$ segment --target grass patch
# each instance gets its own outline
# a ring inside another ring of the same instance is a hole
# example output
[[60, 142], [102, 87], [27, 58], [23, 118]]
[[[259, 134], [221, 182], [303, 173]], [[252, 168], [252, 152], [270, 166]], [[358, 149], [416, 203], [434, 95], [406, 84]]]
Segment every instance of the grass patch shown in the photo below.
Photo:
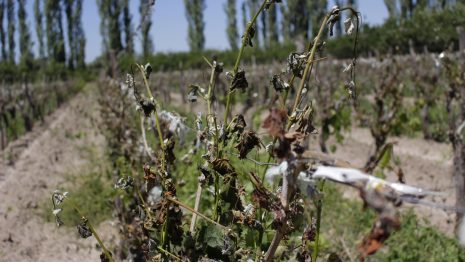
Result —
[[[368, 261], [461, 261], [465, 261], [465, 253], [456, 240], [447, 236], [429, 225], [427, 221], [422, 221], [416, 216], [412, 210], [402, 213], [401, 219], [402, 227], [390, 237], [383, 248], [373, 256], [369, 257]], [[322, 222], [322, 236], [323, 252], [328, 253], [335, 252], [341, 257], [343, 261], [357, 260], [358, 257], [357, 246], [366, 234], [368, 234], [377, 215], [371, 210], [363, 210], [362, 202], [343, 198], [341, 193], [336, 186], [326, 183]]]
[[[73, 177], [70, 180], [69, 186], [65, 186], [60, 190], [69, 192], [69, 200], [73, 201], [87, 217], [92, 224], [96, 225], [110, 218], [112, 213], [113, 206], [112, 199], [114, 199], [115, 191], [113, 187], [107, 179], [100, 174], [96, 173], [90, 173]], [[70, 205], [67, 205], [67, 199], [64, 203], [64, 208], [61, 214], [61, 218], [66, 226], [75, 226], [80, 221], [80, 217]], [[51, 211], [52, 207], [51, 199], [42, 204], [46, 221], [51, 222], [55, 221], [54, 217]]]

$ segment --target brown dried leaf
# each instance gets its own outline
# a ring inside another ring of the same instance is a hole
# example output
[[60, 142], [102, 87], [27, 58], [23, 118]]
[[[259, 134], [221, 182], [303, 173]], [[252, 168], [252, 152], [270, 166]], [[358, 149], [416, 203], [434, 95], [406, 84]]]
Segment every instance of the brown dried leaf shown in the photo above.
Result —
[[227, 159], [222, 159], [218, 158], [211, 161], [212, 168], [217, 172], [222, 175], [234, 174], [236, 173], [229, 160]]
[[268, 116], [264, 121], [262, 127], [268, 129], [268, 133], [272, 136], [276, 137], [280, 137], [285, 134], [284, 133], [285, 125], [287, 118], [287, 114], [286, 110], [274, 108], [271, 108]]
[[260, 147], [260, 140], [257, 136], [255, 132], [251, 131], [247, 131], [242, 134], [239, 142], [235, 147], [239, 152], [239, 158], [242, 159], [246, 158], [247, 154], [255, 147]]

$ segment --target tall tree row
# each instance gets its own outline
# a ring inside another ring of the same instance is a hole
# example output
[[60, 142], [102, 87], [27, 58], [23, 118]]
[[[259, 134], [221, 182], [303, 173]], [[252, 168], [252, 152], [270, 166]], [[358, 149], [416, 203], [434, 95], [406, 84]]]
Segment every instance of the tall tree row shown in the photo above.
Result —
[[188, 38], [189, 46], [191, 51], [200, 51], [204, 49], [205, 43], [205, 39], [204, 32], [205, 24], [203, 18], [203, 12], [205, 8], [205, 0], [184, 0], [186, 12], [186, 15], [188, 23]]
[[62, 8], [60, 0], [46, 0], [44, 10], [46, 21], [47, 50], [48, 55], [50, 60], [57, 63], [61, 64], [65, 64], [66, 60], [65, 42], [63, 29], [62, 18]]
[[42, 58], [41, 59], [45, 57], [45, 46], [44, 37], [43, 16], [43, 6], [40, 4], [44, 2], [40, 0], [35, 0], [34, 5], [34, 15], [35, 25], [37, 37], [38, 46], [39, 54], [39, 58]]
[[268, 28], [267, 34], [267, 38], [266, 40], [268, 44], [268, 46], [272, 46], [276, 45], [279, 41], [279, 37], [278, 16], [278, 10], [277, 5], [271, 5], [268, 11], [268, 16], [267, 14], [268, 20], [268, 24], [267, 28]]
[[8, 60], [11, 64], [15, 62], [15, 46], [16, 48], [15, 41], [15, 23], [16, 19], [15, 14], [15, 7], [14, 0], [7, 0], [7, 11], [8, 31]]
[[130, 13], [129, 6], [129, 0], [123, 0], [123, 23], [125, 39], [125, 48], [126, 52], [130, 55], [134, 55], [134, 33], [132, 27], [132, 17]]
[[225, 7], [224, 7], [227, 19], [227, 35], [231, 50], [237, 50], [238, 48], [238, 37], [239, 37], [237, 24], [236, 11], [236, 0], [227, 0]]
[[119, 0], [97, 0], [98, 7], [101, 21], [100, 26], [102, 37], [104, 52], [113, 52], [117, 55], [123, 48], [121, 40], [121, 26], [120, 19], [122, 11], [122, 6]]
[[4, 61], [7, 59], [7, 51], [6, 36], [3, 20], [4, 22], [5, 6], [6, 8], [5, 0], [0, 0], [0, 34], [1, 54], [1, 60]]
[[85, 53], [85, 39], [82, 22], [81, 15], [82, 17], [82, 0], [64, 0], [66, 18], [67, 22], [67, 33], [69, 49], [68, 67], [71, 69], [80, 68], [84, 67]]
[[153, 42], [150, 34], [150, 30], [152, 26], [152, 11], [151, 4], [152, 6], [152, 1], [146, 0], [141, 0], [140, 7], [140, 14], [141, 18], [140, 27], [141, 31], [142, 47], [142, 53], [143, 57], [146, 57], [150, 55], [153, 51]]
[[31, 68], [33, 60], [32, 47], [31, 36], [28, 28], [27, 21], [27, 16], [25, 8], [26, 8], [26, 0], [18, 0], [18, 11], [19, 33], [19, 40], [20, 60], [20, 64], [23, 69], [27, 69]]

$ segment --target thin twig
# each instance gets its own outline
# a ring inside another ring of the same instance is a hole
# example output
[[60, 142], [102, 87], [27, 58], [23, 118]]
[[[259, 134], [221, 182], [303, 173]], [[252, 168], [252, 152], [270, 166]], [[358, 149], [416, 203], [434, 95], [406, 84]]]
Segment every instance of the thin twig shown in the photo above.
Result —
[[203, 218], [209, 222], [214, 224], [226, 231], [230, 231], [230, 228], [226, 227], [227, 226], [222, 225], [215, 221], [209, 218], [203, 214], [197, 211], [183, 203], [170, 197], [167, 197], [168, 200], [188, 210], [193, 213], [194, 213]]

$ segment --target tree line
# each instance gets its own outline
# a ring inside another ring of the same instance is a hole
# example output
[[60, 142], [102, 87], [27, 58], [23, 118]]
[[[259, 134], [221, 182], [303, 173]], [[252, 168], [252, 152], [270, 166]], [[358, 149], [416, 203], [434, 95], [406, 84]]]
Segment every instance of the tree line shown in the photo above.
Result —
[[[3, 66], [1, 72], [5, 68], [17, 68], [22, 72], [29, 71], [45, 62], [53, 70], [64, 68], [68, 70], [83, 69], [85, 65], [85, 52], [86, 38], [84, 33], [82, 17], [83, 0], [33, 0], [33, 19], [37, 43], [33, 43], [26, 10], [27, 0], [0, 0], [0, 58]], [[130, 0], [97, 0], [96, 2], [100, 17], [100, 31], [102, 36], [103, 58], [118, 60], [123, 54], [133, 58], [135, 54], [135, 43], [136, 35], [140, 35], [142, 57], [147, 58], [154, 53], [154, 44], [151, 32], [154, 0], [139, 0], [139, 9], [140, 21], [134, 21], [130, 8]], [[260, 14], [254, 29], [256, 37], [252, 40], [254, 46], [266, 48], [291, 43], [296, 39], [309, 40], [319, 27], [318, 23], [329, 8], [329, 0], [282, 0], [281, 5], [272, 5], [269, 10]], [[236, 51], [241, 40], [241, 36], [251, 16], [260, 6], [261, 0], [226, 0], [223, 10], [227, 20], [226, 31], [230, 49]], [[204, 12], [206, 8], [206, 0], [184, 0], [185, 13], [188, 24], [188, 43], [191, 51], [203, 51], [205, 47], [205, 29]], [[465, 3], [465, 0], [437, 0], [433, 1], [419, 0], [384, 0], [390, 18], [396, 20], [409, 20], [416, 10], [432, 10], [445, 9], [458, 3]], [[334, 0], [337, 6], [357, 6], [356, 0]], [[343, 31], [342, 18], [335, 26], [335, 36], [341, 36]], [[32, 52], [34, 44], [37, 44], [37, 55]], [[237, 20], [240, 11], [242, 20]]]

